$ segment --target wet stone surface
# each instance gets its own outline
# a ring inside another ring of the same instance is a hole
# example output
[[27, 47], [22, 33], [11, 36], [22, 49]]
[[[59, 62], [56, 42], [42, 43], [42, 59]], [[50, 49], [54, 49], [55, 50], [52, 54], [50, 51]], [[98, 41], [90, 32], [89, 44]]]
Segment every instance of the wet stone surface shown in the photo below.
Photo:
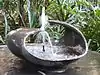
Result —
[[15, 56], [5, 47], [6, 48], [0, 48], [0, 75], [100, 75], [100, 54], [98, 53], [89, 51], [87, 55], [75, 62], [67, 66], [67, 64], [64, 69], [59, 69], [56, 71], [53, 70], [53, 68], [48, 68], [51, 69], [52, 69], [52, 71], [45, 68], [45, 69], [44, 71], [42, 66], [37, 66], [32, 64], [20, 59]]

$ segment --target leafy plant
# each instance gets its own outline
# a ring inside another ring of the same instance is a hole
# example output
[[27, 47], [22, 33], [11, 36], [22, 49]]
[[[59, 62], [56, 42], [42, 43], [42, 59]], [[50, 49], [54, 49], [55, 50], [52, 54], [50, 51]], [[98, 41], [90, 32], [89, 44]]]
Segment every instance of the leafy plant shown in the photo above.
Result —
[[0, 36], [0, 43], [1, 41], [4, 45], [5, 43], [1, 35]]
[[[95, 51], [100, 51], [99, 46], [100, 48], [100, 38], [99, 40], [100, 36], [100, 16], [98, 16], [94, 13], [98, 13], [96, 12], [90, 11], [92, 12], [88, 13], [87, 18], [85, 18], [85, 20], [87, 24], [85, 25], [83, 25], [85, 26], [81, 28], [83, 33], [84, 33], [85, 37], [86, 35], [87, 40], [90, 39], [92, 39], [90, 46], [91, 49]], [[91, 17], [91, 15], [92, 15], [92, 16]]]
[[67, 1], [61, 0], [52, 0], [50, 5], [48, 6], [47, 13], [50, 17], [50, 19], [54, 19], [63, 21], [67, 21], [66, 22], [71, 24], [77, 27], [82, 31], [86, 38], [88, 42], [89, 39], [93, 39], [92, 40], [90, 44], [90, 47], [91, 49], [96, 51], [100, 51], [100, 38], [99, 40], [100, 34], [99, 36], [100, 32], [100, 8], [99, 6], [95, 6], [98, 5], [96, 2], [96, 5], [94, 3], [89, 2], [85, 0], [75, 0], [71, 2], [70, 0], [65, 0]]
[[[92, 50], [96, 50], [96, 51], [100, 52], [100, 38], [99, 40], [100, 34], [100, 9], [99, 4], [100, 6], [100, 1], [96, 2], [98, 1], [92, 3], [86, 0], [45, 0], [46, 13], [48, 15], [49, 19], [64, 21], [79, 28], [83, 33], [85, 36], [87, 40], [92, 39], [91, 44], [90, 42], [90, 47]], [[7, 22], [3, 20], [1, 24], [0, 22], [0, 35], [4, 36], [4, 32], [5, 34], [6, 35], [9, 30], [8, 29], [12, 30], [21, 27], [28, 27], [32, 28], [32, 27], [36, 28], [40, 26], [39, 24], [39, 20], [38, 20], [41, 13], [41, 7], [43, 6], [43, 2], [44, 0], [28, 0], [30, 1], [30, 5], [29, 12], [31, 14], [28, 14], [27, 6], [27, 0], [0, 0], [0, 9], [2, 9], [5, 13]], [[59, 26], [55, 26], [46, 30], [50, 33], [50, 35], [57, 39], [59, 39], [60, 36], [63, 35], [63, 27]], [[30, 15], [30, 22], [29, 20], [29, 16], [27, 15]]]

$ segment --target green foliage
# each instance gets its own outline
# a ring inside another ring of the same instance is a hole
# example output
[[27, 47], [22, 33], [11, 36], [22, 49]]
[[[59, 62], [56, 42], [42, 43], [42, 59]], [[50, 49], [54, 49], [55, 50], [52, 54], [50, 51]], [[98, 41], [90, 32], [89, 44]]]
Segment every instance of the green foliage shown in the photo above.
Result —
[[58, 1], [54, 0], [51, 2], [50, 3], [49, 7], [48, 5], [47, 11], [48, 17], [49, 15], [51, 19], [61, 20], [62, 21], [66, 21], [67, 18], [68, 20], [68, 16], [70, 13], [74, 13], [74, 12], [69, 4], [68, 3], [68, 7], [66, 7], [67, 3], [66, 5], [64, 0], [56, 0]]
[[100, 9], [96, 9], [98, 10], [95, 10], [96, 15], [99, 16], [100, 16]]
[[1, 35], [0, 36], [0, 42], [4, 44], [5, 44], [5, 43]]
[[[100, 4], [100, 1], [98, 2], [91, 3], [86, 0], [46, 0], [45, 4], [46, 10], [46, 14], [48, 15], [49, 19], [64, 21], [79, 28], [83, 33], [85, 36], [87, 40], [92, 39], [91, 43], [90, 44], [90, 48], [93, 50], [99, 51], [100, 52], [100, 21], [100, 7], [94, 7], [95, 4], [98, 5]], [[45, 0], [30, 0], [30, 15], [31, 19], [30, 24], [28, 18], [29, 18], [27, 8], [27, 0], [0, 0], [0, 10], [2, 7], [2, 10], [5, 9], [4, 11], [6, 15], [8, 25], [5, 28], [7, 29], [7, 31], [5, 29], [5, 32], [7, 32], [8, 30], [9, 27], [12, 30], [21, 27], [39, 27], [39, 20], [38, 20], [41, 13], [41, 8], [43, 5], [43, 1]], [[50, 28], [49, 27], [48, 32], [52, 32], [49, 34], [53, 36], [53, 38], [59, 39], [59, 36], [63, 35], [63, 27], [59, 26], [54, 26], [56, 27]], [[3, 37], [4, 35], [4, 25], [5, 21], [3, 20], [1, 24], [0, 22], [0, 31], [1, 29], [0, 35], [1, 33]]]
[[[87, 24], [85, 25], [83, 25], [85, 26], [81, 28], [83, 33], [84, 33], [85, 37], [86, 35], [87, 40], [90, 39], [92, 39], [90, 46], [91, 49], [95, 51], [100, 51], [100, 38], [99, 40], [100, 36], [100, 16], [96, 16], [99, 14], [95, 15], [96, 14], [92, 11], [90, 12], [89, 12], [86, 19], [85, 20]], [[100, 12], [99, 11], [99, 13], [100, 13]], [[91, 17], [91, 15], [92, 15], [92, 16]]]
[[3, 6], [3, 0], [0, 0], [0, 10]]
[[64, 32], [64, 27], [59, 25], [58, 23], [57, 25], [55, 24], [54, 26], [47, 28], [47, 31], [52, 38], [56, 40], [58, 40], [63, 36]]
[[31, 12], [31, 27], [36, 27], [34, 26], [36, 22], [36, 15], [32, 10]]
[[70, 2], [66, 0], [64, 3], [64, 0], [53, 0], [49, 6], [48, 5], [47, 12], [48, 16], [49, 14], [50, 19], [54, 19], [68, 22], [69, 23], [78, 27], [82, 31], [85, 36], [88, 42], [89, 39], [93, 39], [92, 40], [90, 44], [90, 49], [96, 51], [100, 51], [100, 38], [99, 40], [100, 36], [100, 7], [97, 8], [96, 6], [94, 7], [93, 5], [95, 4], [90, 3], [92, 2], [88, 2], [85, 0], [75, 0], [71, 2]]

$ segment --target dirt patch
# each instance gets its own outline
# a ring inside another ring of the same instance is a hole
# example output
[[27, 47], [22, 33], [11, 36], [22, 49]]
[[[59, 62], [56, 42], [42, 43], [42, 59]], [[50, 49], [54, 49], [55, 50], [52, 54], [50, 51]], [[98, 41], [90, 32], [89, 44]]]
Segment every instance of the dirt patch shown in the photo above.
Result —
[[[11, 70], [11, 69], [18, 68], [21, 66], [17, 64], [21, 63], [17, 60], [22, 60], [18, 58], [11, 53], [8, 49], [9, 48], [0, 48], [0, 75], [7, 75], [5, 74]], [[16, 62], [17, 61], [19, 62]]]

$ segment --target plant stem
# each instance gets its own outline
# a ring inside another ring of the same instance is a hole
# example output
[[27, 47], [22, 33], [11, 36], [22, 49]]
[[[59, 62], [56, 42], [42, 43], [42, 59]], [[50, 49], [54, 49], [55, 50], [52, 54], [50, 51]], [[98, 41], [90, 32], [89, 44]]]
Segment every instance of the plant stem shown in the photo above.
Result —
[[30, 5], [31, 5], [30, 0], [27, 0], [27, 6], [28, 16], [30, 28], [32, 27], [31, 22], [31, 10], [30, 12], [31, 8]]
[[5, 22], [5, 39], [7, 36], [8, 26], [7, 17], [5, 13], [6, 12], [1, 13], [3, 14]]

